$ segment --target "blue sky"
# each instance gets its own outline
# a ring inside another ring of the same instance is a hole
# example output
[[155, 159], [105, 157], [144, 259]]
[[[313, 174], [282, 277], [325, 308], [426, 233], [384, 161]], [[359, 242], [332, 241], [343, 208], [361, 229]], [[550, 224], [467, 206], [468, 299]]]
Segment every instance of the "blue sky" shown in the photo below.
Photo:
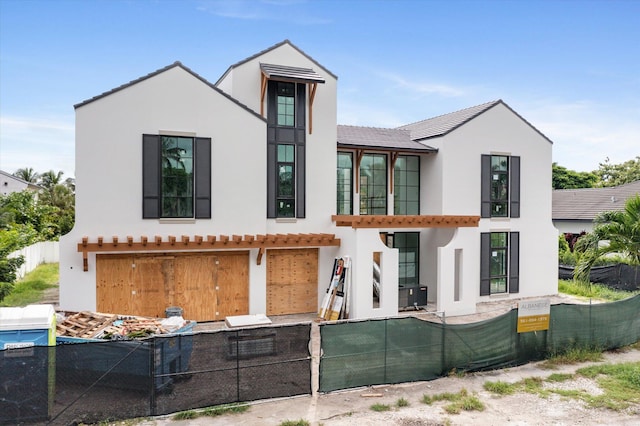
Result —
[[394, 127], [501, 98], [554, 142], [553, 159], [561, 165], [577, 171], [592, 171], [608, 158], [614, 165], [640, 156], [640, 1], [518, 1], [262, 0], [108, 0], [0, 0], [0, 169], [11, 173], [21, 167], [32, 167], [37, 171], [62, 170], [67, 178], [74, 175], [74, 112], [73, 105], [177, 61], [214, 83], [229, 66], [286, 38], [338, 76], [338, 124]]

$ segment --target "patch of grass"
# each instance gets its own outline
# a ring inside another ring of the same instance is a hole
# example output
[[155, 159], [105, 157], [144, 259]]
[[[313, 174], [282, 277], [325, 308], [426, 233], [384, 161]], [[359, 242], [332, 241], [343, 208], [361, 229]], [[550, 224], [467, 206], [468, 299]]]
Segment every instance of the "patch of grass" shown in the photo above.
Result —
[[286, 420], [280, 423], [279, 426], [310, 426], [310, 422], [306, 420], [302, 419], [298, 419], [300, 420]]
[[372, 405], [371, 405], [370, 409], [374, 411], [379, 412], [389, 411], [392, 408], [387, 404], [383, 404], [377, 403]]
[[431, 405], [434, 401], [432, 397], [426, 394], [423, 394], [422, 401], [421, 399], [422, 403], [423, 403], [427, 405]]
[[171, 417], [175, 420], [189, 420], [194, 419], [200, 416], [198, 412], [191, 410], [187, 411], [185, 411], [177, 413]]
[[513, 394], [516, 389], [516, 385], [501, 381], [491, 382], [493, 381], [488, 381], [483, 384], [484, 389], [495, 394], [502, 395], [506, 395]]
[[399, 407], [406, 407], [410, 405], [409, 401], [404, 398], [401, 398], [396, 401], [396, 406]]
[[42, 299], [42, 295], [45, 289], [56, 287], [59, 277], [59, 267], [58, 263], [52, 263], [50, 264], [42, 264], [30, 273], [26, 274], [24, 278], [16, 282], [10, 294], [8, 294], [0, 304], [0, 306], [7, 307], [14, 306], [19, 307], [38, 302]]
[[222, 415], [227, 414], [236, 414], [243, 413], [249, 410], [250, 406], [246, 404], [228, 404], [224, 405], [205, 408], [202, 412], [202, 416], [208, 416], [213, 417]]
[[570, 280], [559, 280], [558, 285], [558, 292], [580, 297], [589, 298], [607, 301], [615, 301], [625, 299], [640, 294], [640, 291], [631, 292], [627, 291], [621, 291], [612, 289], [604, 285], [592, 283], [590, 285], [578, 281]]
[[199, 411], [190, 410], [178, 413], [173, 416], [173, 420], [189, 420], [205, 416], [211, 417], [220, 416], [226, 414], [237, 414], [245, 412], [251, 407], [246, 404], [226, 404], [224, 405], [209, 407]]
[[574, 374], [560, 373], [554, 373], [547, 377], [546, 381], [549, 382], [564, 382], [573, 378], [574, 378]]
[[603, 391], [602, 395], [594, 396], [588, 395], [580, 397], [591, 406], [596, 407], [605, 407], [614, 410], [621, 410], [633, 403], [640, 403], [640, 362], [627, 363], [598, 365], [578, 369], [576, 373], [588, 378], [595, 379], [600, 387]]
[[462, 411], [483, 411], [485, 408], [484, 404], [474, 395], [470, 395], [467, 390], [463, 388], [457, 393], [442, 393], [431, 396], [423, 395], [422, 402], [429, 405], [436, 401], [446, 401], [451, 402], [444, 407], [445, 411], [450, 414], [458, 414]]
[[533, 393], [533, 394], [537, 393], [542, 396], [546, 395], [546, 391], [543, 390], [543, 379], [539, 377], [529, 377], [531, 378], [526, 378], [521, 381], [523, 391], [529, 393]]
[[601, 362], [604, 358], [601, 349], [597, 348], [579, 347], [571, 347], [565, 350], [557, 352], [551, 354], [549, 358], [540, 364], [540, 368], [552, 369], [557, 368], [558, 365], [571, 365], [584, 362]]

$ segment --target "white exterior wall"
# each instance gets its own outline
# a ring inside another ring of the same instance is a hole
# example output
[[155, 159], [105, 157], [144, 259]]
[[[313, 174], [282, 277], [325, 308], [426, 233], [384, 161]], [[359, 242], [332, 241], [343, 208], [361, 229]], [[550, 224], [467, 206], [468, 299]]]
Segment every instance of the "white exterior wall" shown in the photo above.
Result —
[[[325, 83], [318, 83], [313, 105], [312, 131], [309, 135], [309, 90], [307, 85], [306, 126], [306, 214], [304, 219], [266, 219], [266, 233], [336, 233], [336, 228], [330, 217], [335, 213], [336, 172], [337, 156], [336, 146], [337, 136], [337, 81], [331, 74], [290, 45], [286, 43], [259, 56], [234, 67], [218, 82], [217, 86], [259, 114], [260, 110], [261, 76], [260, 63], [277, 64], [312, 69], [325, 79]], [[334, 258], [351, 254], [338, 247], [324, 247], [319, 250], [318, 304], [320, 303], [328, 285]], [[260, 207], [263, 221], [266, 216], [266, 199]], [[264, 114], [267, 115], [267, 94], [264, 96]], [[261, 140], [266, 147], [266, 131]], [[266, 193], [266, 182], [263, 191]]]
[[[254, 234], [266, 232], [266, 173], [265, 122], [231, 101], [183, 69], [176, 67], [80, 107], [76, 111], [76, 222], [73, 230], [61, 239], [60, 270], [60, 306], [67, 310], [96, 310], [95, 253], [89, 253], [89, 270], [83, 273], [82, 256], [76, 249], [84, 235], [94, 242], [99, 235], [109, 242], [113, 235], [123, 240], [130, 234], [137, 241], [142, 235], [152, 236], [185, 235]], [[142, 133], [157, 134], [169, 132], [182, 132], [212, 139], [212, 219], [172, 220], [142, 219]], [[264, 271], [256, 271], [254, 253], [250, 273], [258, 277]]]
[[594, 225], [593, 221], [569, 220], [564, 220], [560, 221], [555, 221], [553, 222], [559, 234], [569, 233], [578, 234], [584, 231], [588, 233], [593, 231]]
[[[552, 144], [533, 129], [504, 105], [499, 104], [442, 138], [439, 155], [444, 163], [443, 170], [443, 214], [454, 215], [480, 215], [480, 198], [481, 154], [501, 154], [521, 157], [520, 218], [505, 218], [481, 219], [478, 228], [460, 228], [451, 242], [438, 251], [438, 311], [443, 311], [447, 315], [460, 315], [475, 312], [475, 303], [499, 298], [522, 298], [557, 294], [557, 232], [551, 220], [551, 182]], [[519, 271], [519, 293], [479, 297], [480, 244], [480, 233], [497, 231], [520, 232]], [[464, 262], [462, 274], [462, 299], [454, 303], [451, 293], [454, 249], [461, 249]]]
[[[331, 217], [335, 210], [335, 182], [337, 126], [336, 121], [336, 79], [289, 45], [285, 44], [235, 68], [220, 82], [219, 87], [233, 90], [232, 96], [259, 114], [260, 84], [260, 62], [313, 68], [327, 80], [318, 86], [313, 107], [313, 134], [306, 136], [306, 219], [266, 219], [266, 122], [230, 100], [180, 67], [175, 67], [80, 107], [76, 111], [76, 223], [74, 229], [61, 240], [61, 308], [69, 310], [96, 310], [96, 253], [88, 253], [89, 271], [83, 272], [82, 255], [77, 252], [77, 245], [85, 235], [92, 241], [102, 235], [108, 242], [113, 235], [123, 240], [130, 234], [137, 241], [143, 234], [151, 238], [156, 235], [233, 235], [279, 233], [336, 233]], [[212, 218], [193, 220], [142, 220], [142, 134], [167, 134], [173, 132], [212, 138]], [[257, 250], [250, 250], [249, 313], [266, 313], [266, 261], [257, 266]], [[319, 250], [318, 295], [324, 294], [334, 257], [343, 255], [339, 247], [324, 247]]]
[[19, 192], [28, 188], [28, 184], [18, 179], [11, 176], [7, 176], [0, 172], [0, 194], [4, 195], [8, 195], [14, 192]]

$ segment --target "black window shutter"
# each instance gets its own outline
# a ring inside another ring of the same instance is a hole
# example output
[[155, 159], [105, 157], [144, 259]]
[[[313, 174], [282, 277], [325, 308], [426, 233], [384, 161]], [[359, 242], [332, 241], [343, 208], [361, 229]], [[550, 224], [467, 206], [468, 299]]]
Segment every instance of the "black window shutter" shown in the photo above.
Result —
[[520, 218], [520, 156], [512, 156], [510, 159], [510, 217], [515, 218]]
[[153, 135], [143, 134], [143, 162], [142, 166], [143, 172], [142, 183], [143, 189], [142, 212], [143, 219], [152, 219], [160, 217], [161, 181], [161, 140], [159, 135]]
[[491, 155], [482, 155], [481, 158], [481, 218], [487, 218], [491, 217]]
[[211, 138], [195, 138], [195, 175], [194, 179], [195, 185], [195, 198], [194, 202], [195, 218], [211, 218]]
[[490, 273], [491, 251], [491, 247], [490, 245], [491, 241], [490, 237], [491, 233], [481, 233], [480, 272], [480, 296], [490, 295]]
[[510, 232], [509, 251], [509, 293], [519, 293], [519, 232]]
[[296, 146], [296, 210], [296, 218], [305, 218], [305, 178], [306, 174], [305, 167], [306, 169], [305, 154], [305, 145], [301, 144]]

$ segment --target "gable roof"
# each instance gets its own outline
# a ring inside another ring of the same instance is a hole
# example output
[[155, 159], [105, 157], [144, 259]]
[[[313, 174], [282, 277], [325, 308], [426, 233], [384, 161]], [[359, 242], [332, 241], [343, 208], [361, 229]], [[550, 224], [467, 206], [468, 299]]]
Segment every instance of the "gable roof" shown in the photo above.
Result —
[[412, 140], [421, 140], [443, 136], [451, 132], [494, 107], [500, 104], [502, 104], [549, 142], [553, 142], [501, 100], [493, 101], [424, 120], [398, 127], [401, 129], [410, 130]]
[[287, 39], [283, 40], [283, 41], [276, 44], [242, 60], [230, 66], [216, 82], [215, 85], [217, 86], [227, 75], [231, 70], [258, 57], [263, 55], [266, 53], [286, 44], [287, 44], [296, 50], [319, 67], [325, 71], [335, 79], [337, 80], [339, 78], [309, 55], [307, 54]]
[[552, 194], [552, 220], [577, 220], [592, 221], [600, 213], [607, 211], [620, 211], [624, 209], [626, 200], [636, 195], [640, 194], [640, 180], [614, 187], [571, 189], [554, 190]]
[[223, 91], [216, 87], [204, 78], [187, 67], [183, 65], [179, 60], [174, 63], [157, 70], [146, 75], [91, 98], [74, 105], [74, 109], [76, 109], [100, 99], [125, 89], [167, 71], [177, 67], [182, 69], [196, 78], [218, 93], [265, 122], [265, 118], [231, 96]]
[[338, 139], [337, 144], [339, 148], [366, 149], [392, 150], [396, 151], [422, 153], [437, 152], [437, 149], [413, 140], [412, 141], [409, 130], [354, 126], [338, 125], [337, 130]]
[[43, 188], [42, 187], [36, 184], [22, 179], [14, 175], [4, 171], [0, 170], [0, 175], [4, 176], [5, 181], [6, 183], [6, 179], [10, 179], [17, 182], [21, 184], [28, 185], [26, 186], [30, 189], [34, 189], [38, 190]]

